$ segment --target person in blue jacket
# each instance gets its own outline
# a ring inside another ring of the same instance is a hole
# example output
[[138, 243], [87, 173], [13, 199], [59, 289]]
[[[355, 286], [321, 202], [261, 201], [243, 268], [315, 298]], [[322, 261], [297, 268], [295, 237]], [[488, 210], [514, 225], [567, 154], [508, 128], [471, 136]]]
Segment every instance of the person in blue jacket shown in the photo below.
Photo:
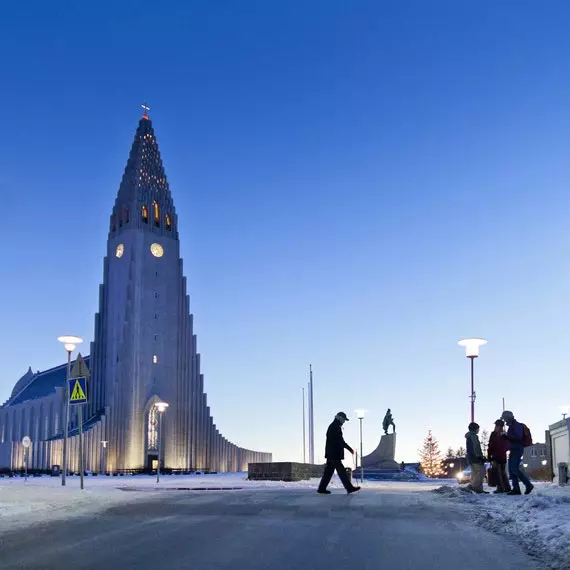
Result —
[[534, 487], [527, 476], [521, 469], [521, 462], [524, 451], [524, 436], [523, 425], [515, 419], [513, 412], [509, 411], [504, 411], [501, 417], [506, 423], [508, 427], [507, 433], [502, 436], [509, 440], [509, 456], [508, 463], [509, 473], [512, 484], [512, 490], [506, 494], [511, 495], [522, 495], [519, 482], [520, 480], [525, 486], [525, 495], [531, 493]]

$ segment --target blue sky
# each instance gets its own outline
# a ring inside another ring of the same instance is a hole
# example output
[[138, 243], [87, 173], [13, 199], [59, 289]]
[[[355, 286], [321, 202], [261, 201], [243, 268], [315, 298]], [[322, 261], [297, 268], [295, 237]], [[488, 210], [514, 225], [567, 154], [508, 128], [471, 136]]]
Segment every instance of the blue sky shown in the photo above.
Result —
[[[0, 401], [29, 366], [43, 370], [65, 359], [55, 337], [70, 332], [91, 341], [110, 212], [144, 99], [148, 101], [180, 220], [181, 239], [210, 406], [221, 432], [240, 445], [273, 452], [277, 460], [301, 458], [301, 394], [311, 361], [315, 372], [316, 449], [322, 455], [326, 426], [338, 410], [369, 409], [364, 428], [365, 453], [377, 444], [383, 412], [391, 406], [398, 429], [397, 459], [413, 460], [429, 427], [443, 446], [461, 446], [469, 417], [469, 366], [456, 340], [473, 335], [489, 339], [477, 363], [477, 420], [486, 427], [500, 414], [502, 397], [541, 441], [548, 425], [559, 418], [558, 406], [569, 402], [568, 332], [570, 129], [570, 7], [566, 2], [336, 1], [316, 2], [73, 2], [4, 4], [0, 14], [2, 214], [4, 231], [1, 295], [4, 301], [0, 339]], [[357, 421], [346, 426], [346, 439], [357, 444]]]

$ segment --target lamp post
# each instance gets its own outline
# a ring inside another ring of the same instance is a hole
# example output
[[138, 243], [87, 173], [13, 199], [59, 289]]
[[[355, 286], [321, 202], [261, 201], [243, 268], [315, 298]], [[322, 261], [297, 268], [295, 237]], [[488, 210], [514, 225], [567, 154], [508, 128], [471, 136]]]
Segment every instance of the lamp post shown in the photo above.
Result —
[[75, 349], [77, 344], [83, 343], [83, 339], [79, 337], [70, 335], [59, 336], [57, 340], [65, 345], [64, 346], [67, 353], [67, 366], [66, 381], [64, 393], [65, 398], [64, 407], [65, 408], [64, 415], [63, 451], [62, 454], [62, 478], [61, 482], [62, 486], [66, 486], [67, 462], [67, 446], [69, 422], [69, 381], [71, 374], [71, 354]]
[[154, 404], [158, 410], [159, 414], [158, 437], [158, 453], [157, 476], [157, 483], [159, 482], [160, 476], [161, 451], [162, 429], [162, 417], [164, 412], [168, 408], [169, 404], [164, 402], [158, 402]]
[[103, 449], [101, 457], [101, 474], [105, 476], [106, 470], [106, 461], [107, 449], [108, 441], [104, 440], [101, 441], [101, 442]]
[[480, 346], [485, 345], [487, 341], [480, 338], [466, 338], [468, 339], [463, 339], [458, 342], [459, 345], [465, 347], [466, 357], [470, 359], [471, 363], [471, 395], [470, 397], [471, 401], [471, 422], [475, 422], [475, 403], [476, 395], [474, 387], [474, 359], [478, 357]]
[[359, 409], [355, 411], [359, 420], [360, 426], [360, 473], [361, 483], [363, 483], [363, 445], [362, 428], [362, 424], [365, 412], [365, 410]]

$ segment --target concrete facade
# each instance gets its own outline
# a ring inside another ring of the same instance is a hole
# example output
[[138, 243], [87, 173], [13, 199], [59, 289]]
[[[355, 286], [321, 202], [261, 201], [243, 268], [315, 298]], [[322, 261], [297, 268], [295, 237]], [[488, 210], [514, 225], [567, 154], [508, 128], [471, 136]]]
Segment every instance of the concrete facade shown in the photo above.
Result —
[[554, 477], [554, 483], [566, 485], [570, 481], [561, 481], [559, 477], [559, 464], [565, 464], [570, 468], [570, 418], [566, 418], [554, 424], [549, 426], [550, 442], [550, 449], [552, 460], [552, 466]]
[[[237, 447], [224, 438], [216, 428], [207, 403], [183, 266], [178, 235], [178, 220], [150, 119], [144, 114], [140, 121], [111, 215], [102, 283], [99, 290], [99, 310], [95, 317], [94, 339], [87, 362], [91, 372], [88, 389], [89, 401], [84, 410], [85, 468], [92, 471], [113, 471], [152, 469], [159, 460], [164, 467], [182, 470], [245, 471], [249, 462], [271, 462], [271, 455]], [[19, 469], [24, 462], [20, 441], [25, 434], [31, 437], [30, 469], [48, 469], [61, 463], [66, 367], [62, 366], [40, 373], [27, 372], [17, 383], [10, 398], [0, 409], [0, 469]], [[77, 418], [74, 406], [70, 419], [70, 439], [69, 470], [77, 471]], [[162, 417], [161, 442], [158, 446], [158, 418], [155, 405], [158, 401], [168, 402], [169, 407]]]

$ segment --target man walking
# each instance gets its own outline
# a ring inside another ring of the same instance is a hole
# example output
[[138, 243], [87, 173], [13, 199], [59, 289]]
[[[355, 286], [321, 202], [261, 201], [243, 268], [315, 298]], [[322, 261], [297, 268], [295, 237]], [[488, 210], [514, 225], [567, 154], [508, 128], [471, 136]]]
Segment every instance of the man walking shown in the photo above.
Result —
[[477, 423], [471, 422], [468, 427], [468, 432], [465, 437], [466, 437], [467, 459], [471, 467], [471, 482], [467, 485], [467, 489], [479, 494], [486, 493], [483, 489], [483, 482], [485, 471], [484, 459], [478, 435], [480, 427]]
[[352, 485], [342, 461], [344, 458], [344, 449], [348, 449], [354, 455], [354, 451], [344, 440], [342, 430], [342, 425], [349, 419], [344, 412], [339, 412], [335, 417], [333, 421], [328, 428], [326, 436], [326, 443], [325, 456], [327, 460], [324, 472], [317, 492], [321, 494], [330, 494], [327, 487], [336, 468], [336, 470], [348, 494], [360, 490], [360, 487]]
[[534, 488], [534, 486], [520, 467], [525, 445], [525, 437], [523, 425], [514, 418], [513, 412], [509, 411], [504, 411], [501, 417], [506, 423], [508, 427], [507, 433], [502, 435], [509, 441], [509, 457], [508, 461], [509, 473], [512, 483], [512, 490], [507, 494], [512, 495], [521, 495], [519, 480], [525, 485], [525, 494], [530, 494]]
[[509, 444], [507, 440], [501, 436], [504, 434], [504, 421], [500, 419], [495, 422], [495, 429], [491, 434], [489, 439], [488, 452], [489, 458], [497, 474], [497, 489], [494, 493], [504, 493], [512, 491], [506, 471], [507, 455]]

